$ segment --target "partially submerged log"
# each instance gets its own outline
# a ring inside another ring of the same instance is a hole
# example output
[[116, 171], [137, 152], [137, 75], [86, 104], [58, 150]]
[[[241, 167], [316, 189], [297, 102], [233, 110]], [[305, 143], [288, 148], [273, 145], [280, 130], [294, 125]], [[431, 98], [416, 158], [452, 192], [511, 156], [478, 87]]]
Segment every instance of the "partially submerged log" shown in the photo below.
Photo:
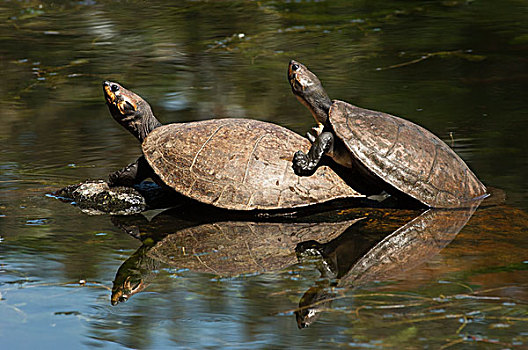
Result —
[[152, 182], [145, 181], [133, 187], [118, 186], [114, 187], [110, 187], [106, 181], [100, 180], [89, 180], [84, 182], [67, 186], [54, 192], [53, 195], [58, 198], [65, 201], [71, 202], [79, 207], [82, 211], [92, 215], [108, 214], [115, 215], [129, 215], [139, 213], [149, 209], [158, 209], [177, 205], [182, 200], [182, 196], [174, 192], [163, 188]]

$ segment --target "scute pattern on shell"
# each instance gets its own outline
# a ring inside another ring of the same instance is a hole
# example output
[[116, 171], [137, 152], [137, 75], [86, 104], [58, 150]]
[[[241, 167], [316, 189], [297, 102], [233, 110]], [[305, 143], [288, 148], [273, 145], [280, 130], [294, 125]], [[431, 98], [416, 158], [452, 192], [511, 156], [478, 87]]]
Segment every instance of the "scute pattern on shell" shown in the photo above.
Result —
[[227, 209], [238, 210], [295, 208], [340, 198], [363, 197], [351, 188], [328, 167], [322, 165], [312, 177], [298, 177], [292, 170], [291, 163], [294, 150], [300, 149], [307, 150], [310, 146], [309, 141], [287, 129], [270, 123], [254, 120], [234, 119], [217, 119], [188, 123], [164, 125], [152, 131], [142, 145], [144, 155], [151, 166], [164, 183], [183, 194], [204, 203]]
[[385, 113], [363, 109], [342, 101], [334, 101], [329, 113], [330, 121], [337, 136], [342, 139], [355, 158], [359, 160], [371, 171], [390, 185], [431, 207], [440, 208], [454, 208], [468, 205], [475, 199], [486, 195], [486, 188], [456, 153], [439, 138], [427, 130], [409, 121]]

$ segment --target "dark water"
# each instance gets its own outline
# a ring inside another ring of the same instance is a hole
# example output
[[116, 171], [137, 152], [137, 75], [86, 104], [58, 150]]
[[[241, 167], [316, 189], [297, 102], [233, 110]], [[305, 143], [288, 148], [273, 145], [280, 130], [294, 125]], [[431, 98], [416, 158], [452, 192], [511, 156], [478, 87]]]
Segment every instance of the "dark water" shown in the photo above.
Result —
[[[528, 348], [528, 196], [528, 111], [526, 104], [528, 73], [528, 7], [525, 1], [510, 0], [501, 2], [467, 1], [382, 1], [291, 1], [229, 2], [190, 1], [168, 6], [165, 2], [73, 2], [1, 1], [0, 6], [0, 63], [1, 67], [0, 112], [0, 342], [2, 348], [161, 348], [165, 347], [200, 348], [432, 348]], [[105, 79], [116, 80], [145, 97], [163, 123], [226, 117], [243, 117], [272, 121], [302, 134], [314, 124], [311, 117], [292, 95], [286, 78], [287, 62], [294, 57], [317, 72], [331, 96], [365, 107], [403, 116], [430, 129], [453, 147], [486, 184], [505, 190], [508, 199], [504, 205], [477, 209], [464, 227], [470, 213], [420, 217], [420, 212], [352, 210], [283, 223], [226, 222], [228, 217], [214, 225], [200, 225], [180, 216], [149, 216], [150, 224], [144, 217], [123, 219], [89, 215], [45, 195], [54, 189], [90, 178], [102, 178], [138, 157], [138, 143], [108, 116], [99, 83]], [[321, 259], [296, 260], [295, 245], [315, 238], [336, 269], [325, 277]], [[124, 303], [110, 305], [112, 282], [145, 288]], [[315, 295], [314, 323], [306, 329], [298, 329], [294, 311]], [[143, 233], [144, 243], [124, 232], [122, 227]], [[291, 242], [263, 241], [261, 237], [293, 237]], [[403, 246], [400, 237], [418, 237]], [[182, 247], [192, 248], [195, 254], [182, 254]]]

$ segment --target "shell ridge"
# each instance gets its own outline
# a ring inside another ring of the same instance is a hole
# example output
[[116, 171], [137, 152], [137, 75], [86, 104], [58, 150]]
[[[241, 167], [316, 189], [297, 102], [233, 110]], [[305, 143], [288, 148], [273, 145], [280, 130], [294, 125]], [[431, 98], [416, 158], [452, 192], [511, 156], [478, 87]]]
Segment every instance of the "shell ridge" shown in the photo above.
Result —
[[161, 159], [163, 163], [170, 164], [170, 166], [184, 171], [188, 170], [188, 168], [180, 166], [171, 159], [166, 157], [166, 153], [159, 150], [163, 150], [162, 144], [166, 144], [168, 139], [173, 142], [174, 137], [171, 137], [172, 132], [167, 131], [177, 126], [177, 129], [181, 129], [182, 124], [167, 124], [169, 125], [164, 125], [155, 129], [148, 135], [147, 139], [143, 142], [142, 147], [143, 153], [149, 164], [160, 178], [166, 183], [169, 179], [164, 173], [159, 171], [158, 166], [155, 166], [154, 160]]
[[220, 130], [222, 129], [224, 125], [220, 125], [220, 126], [215, 129], [215, 130], [202, 145], [194, 157], [190, 167], [189, 166], [189, 171], [194, 174], [193, 171], [193, 167], [195, 164], [199, 155], [206, 146], [210, 141], [216, 134]]
[[187, 192], [183, 194], [189, 196], [192, 191], [193, 188], [197, 180], [197, 179], [195, 176], [194, 179], [190, 186], [187, 188]]
[[387, 150], [384, 157], [388, 157], [395, 148], [398, 142], [399, 142], [400, 132], [401, 134], [401, 129], [403, 125], [402, 124], [398, 124], [398, 128], [395, 140], [394, 141], [390, 148]]
[[[180, 169], [185, 170], [185, 168], [180, 166], [176, 163], [174, 162], [170, 159], [166, 157], [166, 153], [165, 152], [155, 151], [156, 153], [160, 155], [162, 160], [166, 163], [167, 163], [176, 168]], [[161, 139], [159, 136], [158, 138], [155, 142], [155, 150], [159, 150], [162, 149], [160, 145], [161, 141]], [[159, 176], [158, 172], [155, 173]], [[162, 176], [165, 178], [166, 178], [166, 176]]]
[[[342, 104], [345, 106], [346, 110], [346, 114], [344, 117], [346, 126], [351, 132], [354, 136], [354, 127], [350, 125], [350, 124], [355, 117], [356, 117], [358, 113], [354, 110], [354, 106], [345, 102], [337, 101], [336, 100], [337, 103]], [[359, 157], [359, 153], [362, 153], [357, 149], [360, 145], [357, 143], [357, 139], [355, 139], [355, 147], [351, 147], [352, 145], [346, 140], [341, 136], [338, 137], [343, 140], [345, 144], [349, 151], [353, 154], [356, 159], [361, 159], [361, 157]], [[331, 124], [334, 124], [333, 120]], [[352, 116], [353, 117], [348, 117], [348, 116]], [[334, 127], [334, 131], [335, 133], [335, 129]]]
[[[430, 183], [430, 179], [435, 168], [436, 168], [438, 155], [438, 148], [441, 146], [436, 144], [434, 148], [435, 152], [433, 160], [427, 176], [424, 181], [425, 182]], [[434, 185], [433, 187], [435, 187]]]
[[252, 192], [248, 199], [247, 203], [246, 204], [246, 208], [250, 208], [251, 204], [251, 202], [255, 194], [255, 190], [254, 192]]
[[230, 185], [226, 184], [222, 189], [220, 193], [212, 202], [213, 205], [219, 203], [222, 197], [226, 190], [226, 188]]
[[284, 190], [280, 190], [278, 196], [277, 205], [279, 208], [282, 203], [282, 195]]
[[247, 178], [247, 176], [249, 172], [250, 165], [254, 155], [261, 140], [265, 138], [267, 135], [268, 134], [263, 134], [265, 135], [260, 136], [255, 143], [255, 144], [250, 154], [246, 163], [244, 175], [242, 180], [242, 184], [244, 184]]
[[287, 182], [288, 180], [289, 175], [289, 171], [291, 168], [291, 166], [289, 162], [285, 162], [285, 165], [283, 173], [279, 181], [279, 185], [281, 185]]
[[468, 172], [469, 169], [467, 167], [464, 171], [465, 180], [464, 183], [465, 184], [464, 189], [464, 194], [466, 195], [470, 190], [470, 180]]

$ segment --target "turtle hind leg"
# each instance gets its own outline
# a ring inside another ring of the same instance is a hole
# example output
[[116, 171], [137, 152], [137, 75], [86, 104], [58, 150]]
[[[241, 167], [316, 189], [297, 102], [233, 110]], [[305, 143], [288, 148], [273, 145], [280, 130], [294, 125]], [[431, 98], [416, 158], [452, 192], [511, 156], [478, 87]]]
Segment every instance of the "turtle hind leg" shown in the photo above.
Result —
[[110, 186], [126, 186], [130, 187], [141, 182], [145, 179], [155, 174], [152, 169], [144, 157], [145, 156], [141, 156], [134, 162], [119, 170], [109, 174], [108, 182]]
[[324, 154], [328, 153], [333, 149], [334, 139], [334, 135], [330, 132], [323, 132], [316, 138], [307, 154], [303, 153], [302, 151], [298, 151], [294, 154], [293, 161], [293, 168], [296, 175], [303, 176], [308, 176], [313, 174], [319, 165]]

